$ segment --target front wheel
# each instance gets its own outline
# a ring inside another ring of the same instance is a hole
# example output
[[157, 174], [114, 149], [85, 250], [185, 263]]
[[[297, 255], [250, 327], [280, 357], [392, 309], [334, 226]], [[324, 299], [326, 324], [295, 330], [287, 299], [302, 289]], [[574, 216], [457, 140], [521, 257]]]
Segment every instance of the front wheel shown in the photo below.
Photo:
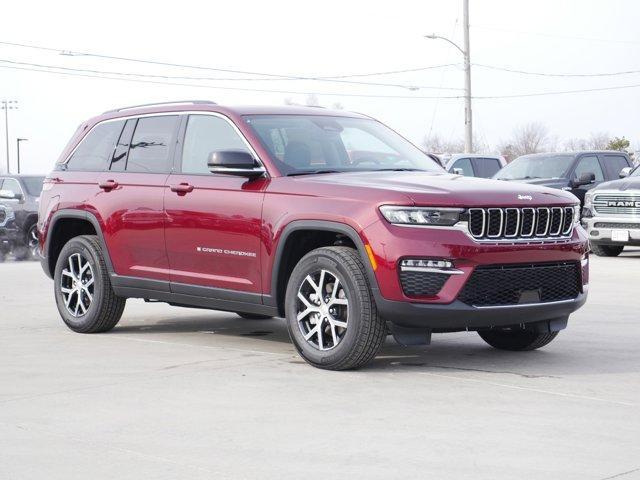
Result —
[[288, 283], [285, 300], [285, 308], [288, 331], [294, 345], [304, 360], [315, 367], [331, 370], [343, 370], [359, 368], [373, 359], [381, 347], [386, 336], [386, 324], [379, 316], [367, 279], [365, 268], [356, 250], [346, 247], [327, 247], [314, 250], [303, 257], [293, 270]]
[[559, 332], [543, 333], [539, 333], [532, 330], [521, 329], [515, 330], [506, 330], [501, 330], [479, 331], [478, 334], [484, 341], [496, 349], [512, 351], [528, 351], [537, 349], [546, 345], [556, 338]]
[[73, 238], [64, 246], [58, 258], [54, 275], [55, 300], [60, 314], [64, 322], [71, 330], [81, 333], [96, 333], [108, 331], [115, 327], [122, 315], [127, 299], [116, 296], [112, 288], [101, 245], [96, 236], [85, 235]]
[[591, 249], [596, 256], [613, 257], [621, 254], [625, 246], [609, 245], [604, 245], [592, 244]]

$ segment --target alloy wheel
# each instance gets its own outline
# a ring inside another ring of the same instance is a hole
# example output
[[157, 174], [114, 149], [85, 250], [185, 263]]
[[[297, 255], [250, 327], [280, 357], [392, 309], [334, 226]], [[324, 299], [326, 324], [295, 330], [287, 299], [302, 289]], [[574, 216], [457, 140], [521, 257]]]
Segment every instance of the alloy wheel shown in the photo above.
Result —
[[65, 306], [68, 312], [75, 317], [80, 317], [86, 314], [93, 300], [94, 290], [94, 272], [89, 262], [81, 253], [76, 253], [69, 256], [67, 265], [62, 271], [60, 282], [60, 287]]
[[311, 273], [305, 277], [298, 289], [297, 298], [297, 322], [305, 341], [317, 349], [323, 351], [335, 348], [345, 336], [348, 326], [349, 305], [346, 291], [335, 273], [322, 269]]
[[34, 224], [30, 229], [27, 236], [28, 247], [31, 253], [34, 258], [38, 257], [38, 251], [39, 243], [37, 233], [37, 228]]

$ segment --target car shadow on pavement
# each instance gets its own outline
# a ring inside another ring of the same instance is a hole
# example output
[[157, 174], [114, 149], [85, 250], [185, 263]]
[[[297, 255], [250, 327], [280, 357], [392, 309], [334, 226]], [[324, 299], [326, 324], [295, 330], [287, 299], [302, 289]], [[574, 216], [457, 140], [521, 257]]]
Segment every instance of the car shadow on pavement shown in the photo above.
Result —
[[[568, 331], [561, 333], [553, 343], [540, 350], [525, 352], [512, 352], [496, 350], [485, 344], [475, 332], [466, 332], [434, 334], [430, 346], [402, 347], [389, 335], [377, 358], [361, 371], [389, 370], [398, 371], [419, 370], [444, 375], [457, 372], [477, 372], [514, 375], [525, 378], [557, 378], [574, 375], [633, 372], [640, 372], [640, 362], [632, 361], [639, 356], [633, 352], [626, 362], [610, 361], [610, 350], [606, 348], [595, 349], [581, 337]], [[134, 319], [115, 328], [109, 335], [134, 335], [147, 336], [165, 333], [209, 334], [205, 344], [227, 346], [221, 336], [242, 339], [243, 348], [258, 349], [263, 342], [282, 344], [282, 354], [294, 353], [293, 348], [283, 319], [253, 320], [242, 319], [232, 313], [226, 314], [219, 312], [214, 315], [207, 314], [173, 317], [164, 316], [152, 323], [138, 322]], [[202, 345], [202, 339], [193, 345]], [[300, 358], [292, 363], [302, 363]], [[183, 336], [179, 342], [184, 343]], [[234, 348], [239, 347], [236, 341]]]

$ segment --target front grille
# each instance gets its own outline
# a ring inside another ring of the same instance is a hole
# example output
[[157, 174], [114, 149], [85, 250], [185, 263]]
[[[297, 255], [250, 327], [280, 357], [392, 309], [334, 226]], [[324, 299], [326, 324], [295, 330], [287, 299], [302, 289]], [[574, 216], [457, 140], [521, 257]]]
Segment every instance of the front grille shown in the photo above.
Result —
[[596, 213], [616, 215], [640, 215], [640, 194], [636, 193], [621, 193], [617, 194], [596, 194], [593, 199], [592, 203]]
[[549, 302], [573, 299], [577, 297], [581, 288], [580, 266], [578, 262], [561, 262], [557, 263], [496, 265], [477, 267], [472, 274], [459, 295], [458, 299], [466, 304], [477, 306], [515, 305], [521, 303]]
[[449, 276], [448, 274], [429, 272], [411, 271], [400, 271], [400, 277], [401, 283], [404, 294], [408, 296], [431, 296], [436, 295], [439, 293]]
[[621, 223], [601, 222], [597, 222], [594, 224], [594, 228], [618, 229], [640, 229], [640, 223]]
[[476, 239], [482, 241], [539, 240], [569, 237], [572, 233], [574, 222], [574, 207], [528, 207], [526, 208], [469, 208], [468, 213], [468, 226], [470, 234]]

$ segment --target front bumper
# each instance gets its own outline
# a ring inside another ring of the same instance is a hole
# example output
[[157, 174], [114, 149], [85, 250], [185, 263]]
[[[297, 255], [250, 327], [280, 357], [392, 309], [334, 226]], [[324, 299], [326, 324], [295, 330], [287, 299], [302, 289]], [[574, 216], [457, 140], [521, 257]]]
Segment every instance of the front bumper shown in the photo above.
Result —
[[500, 327], [527, 324], [565, 318], [583, 305], [587, 299], [587, 287], [585, 286], [582, 293], [578, 295], [575, 299], [555, 302], [501, 306], [479, 307], [474, 307], [457, 300], [449, 304], [428, 304], [386, 300], [381, 295], [375, 295], [378, 310], [382, 318], [402, 327], [445, 331], [466, 330], [474, 330], [493, 327]]
[[[640, 246], [640, 226], [640, 217], [629, 215], [627, 216], [597, 216], [582, 219], [582, 223], [587, 231], [590, 242], [595, 244], [610, 245], [621, 245]], [[626, 242], [612, 241], [612, 230], [626, 230], [629, 234], [629, 240]]]

